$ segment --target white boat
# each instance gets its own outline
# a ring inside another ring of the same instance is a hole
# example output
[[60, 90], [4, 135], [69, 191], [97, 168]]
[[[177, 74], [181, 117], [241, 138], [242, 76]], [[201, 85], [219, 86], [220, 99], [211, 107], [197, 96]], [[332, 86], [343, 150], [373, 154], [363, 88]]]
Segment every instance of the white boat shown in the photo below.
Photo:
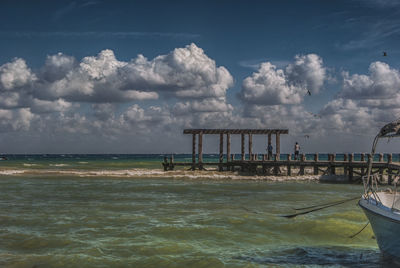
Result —
[[[364, 188], [364, 193], [359, 201], [359, 205], [363, 210], [369, 220], [377, 241], [379, 248], [384, 255], [392, 257], [400, 258], [400, 193], [397, 193], [396, 185], [399, 179], [398, 175], [393, 181], [393, 187], [385, 190], [378, 189], [378, 178], [376, 175], [372, 175], [372, 161], [373, 157], [371, 157], [369, 161], [367, 176], [363, 178]], [[379, 139], [400, 136], [400, 120], [397, 120], [384, 126], [375, 138], [373, 143], [371, 155], [373, 156]]]

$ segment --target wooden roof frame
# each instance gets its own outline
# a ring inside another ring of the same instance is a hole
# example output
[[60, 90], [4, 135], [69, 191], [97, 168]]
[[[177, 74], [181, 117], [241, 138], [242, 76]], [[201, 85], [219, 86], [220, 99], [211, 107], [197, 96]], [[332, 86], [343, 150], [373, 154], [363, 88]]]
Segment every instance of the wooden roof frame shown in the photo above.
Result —
[[288, 129], [184, 129], [182, 134], [259, 134], [263, 135], [274, 134], [288, 134]]

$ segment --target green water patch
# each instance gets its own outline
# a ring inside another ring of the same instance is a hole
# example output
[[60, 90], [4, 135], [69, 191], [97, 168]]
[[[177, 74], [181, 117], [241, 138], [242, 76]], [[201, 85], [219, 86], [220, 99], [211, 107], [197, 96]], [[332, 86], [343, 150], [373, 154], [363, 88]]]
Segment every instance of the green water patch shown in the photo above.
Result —
[[[102, 177], [81, 178], [77, 177], [41, 177], [31, 178], [22, 176], [17, 179], [13, 177], [4, 177], [0, 181], [0, 266], [11, 267], [108, 267], [293, 267], [330, 265], [334, 266], [366, 264], [358, 261], [361, 253], [377, 268], [381, 264], [379, 251], [369, 226], [354, 239], [348, 237], [362, 228], [366, 220], [356, 201], [289, 219], [280, 216], [294, 212], [293, 208], [329, 202], [361, 195], [362, 187], [358, 185], [347, 185], [314, 183], [253, 181], [177, 180], [173, 178], [154, 179], [150, 178], [132, 180]], [[324, 261], [329, 256], [329, 263]]]

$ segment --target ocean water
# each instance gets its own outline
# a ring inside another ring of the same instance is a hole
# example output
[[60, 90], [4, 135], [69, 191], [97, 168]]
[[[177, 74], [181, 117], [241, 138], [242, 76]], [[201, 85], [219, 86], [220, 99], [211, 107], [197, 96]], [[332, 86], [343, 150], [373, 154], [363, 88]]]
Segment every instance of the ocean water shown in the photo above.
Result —
[[[0, 161], [0, 267], [222, 267], [385, 267], [389, 263], [380, 254], [370, 226], [354, 238], [348, 238], [361, 229], [368, 221], [355, 201], [291, 219], [280, 217], [294, 212], [293, 208], [307, 206], [359, 196], [363, 190], [361, 185], [324, 183], [306, 177], [288, 181], [263, 177], [242, 176], [215, 172], [193, 172], [185, 171], [163, 172], [161, 168], [162, 155], [69, 155], [9, 156], [7, 161]], [[192, 159], [190, 155], [181, 157]]]

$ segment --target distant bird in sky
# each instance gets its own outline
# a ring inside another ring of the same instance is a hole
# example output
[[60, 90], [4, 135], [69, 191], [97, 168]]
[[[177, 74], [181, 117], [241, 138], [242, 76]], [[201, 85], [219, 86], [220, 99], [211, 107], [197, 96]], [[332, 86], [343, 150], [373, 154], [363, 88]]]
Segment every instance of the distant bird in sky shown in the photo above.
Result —
[[385, 50], [383, 53], [383, 56], [387, 56], [387, 52]]
[[318, 114], [315, 114], [311, 112], [308, 112], [309, 114], [316, 118], [320, 118], [322, 117]]
[[307, 135], [304, 135], [305, 138], [309, 138], [311, 136]]
[[310, 97], [311, 95], [311, 94], [310, 90], [307, 89], [307, 93]]

